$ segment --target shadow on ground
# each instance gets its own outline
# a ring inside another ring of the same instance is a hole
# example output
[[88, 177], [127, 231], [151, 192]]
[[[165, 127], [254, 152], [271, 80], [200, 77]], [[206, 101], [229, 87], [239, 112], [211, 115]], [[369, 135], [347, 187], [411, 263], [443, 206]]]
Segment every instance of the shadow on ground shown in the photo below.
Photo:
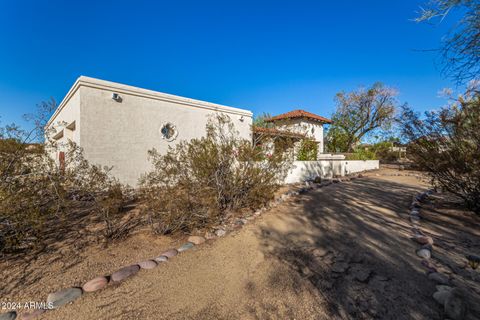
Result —
[[[418, 258], [415, 254], [415, 244], [408, 238], [411, 233], [407, 219], [409, 206], [412, 196], [422, 189], [413, 186], [380, 179], [364, 178], [315, 190], [283, 205], [283, 214], [278, 217], [283, 223], [267, 224], [259, 230], [264, 253], [286, 264], [313, 287], [327, 302], [327, 310], [330, 317], [345, 319], [442, 319], [441, 310], [431, 298], [436, 286], [428, 280]], [[272, 282], [280, 281], [288, 276], [281, 274], [272, 275]]]

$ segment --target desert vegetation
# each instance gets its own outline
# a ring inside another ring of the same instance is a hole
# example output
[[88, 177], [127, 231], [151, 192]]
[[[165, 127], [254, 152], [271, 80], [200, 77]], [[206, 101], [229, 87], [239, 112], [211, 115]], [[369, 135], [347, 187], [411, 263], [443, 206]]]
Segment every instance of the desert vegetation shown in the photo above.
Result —
[[452, 102], [439, 110], [426, 112], [422, 115], [409, 108], [404, 108], [401, 115], [402, 133], [404, 137], [410, 141], [408, 149], [409, 155], [418, 167], [430, 175], [435, 185], [456, 195], [463, 199], [467, 207], [480, 215], [480, 93], [475, 85], [469, 89], [466, 94], [452, 100]]
[[153, 170], [141, 179], [141, 196], [145, 201], [146, 205], [143, 210], [155, 231], [162, 234], [181, 231], [188, 232], [222, 222], [229, 218], [235, 210], [262, 207], [270, 200], [282, 182], [291, 162], [291, 149], [284, 146], [277, 140], [273, 150], [265, 144], [253, 144], [249, 141], [239, 139], [233, 125], [228, 116], [219, 115], [211, 118], [207, 126], [207, 133], [205, 137], [180, 142], [174, 147], [170, 148], [166, 154], [161, 154], [154, 150], [149, 151], [153, 166]]
[[[0, 129], [0, 250], [1, 254], [26, 253], [47, 248], [54, 249], [53, 243], [82, 238], [82, 229], [92, 227], [91, 233], [95, 234], [96, 240], [107, 240], [121, 236], [129, 229], [130, 222], [126, 222], [119, 218], [124, 206], [133, 200], [134, 196], [131, 191], [109, 175], [109, 169], [89, 164], [84, 158], [81, 149], [73, 143], [61, 146], [47, 139], [46, 144], [34, 143], [42, 140], [47, 133], [43, 130], [49, 114], [55, 107], [55, 102], [47, 102], [39, 105], [39, 112], [32, 117], [33, 129], [26, 131], [15, 125], [6, 125]], [[59, 148], [64, 149], [66, 162], [61, 166], [49, 156]]]
[[[188, 232], [215, 224], [220, 224], [237, 210], [263, 207], [274, 195], [288, 169], [292, 159], [291, 152], [292, 146], [277, 140], [273, 144], [273, 148], [239, 139], [228, 116], [213, 117], [207, 126], [207, 135], [203, 138], [180, 142], [165, 154], [160, 154], [155, 150], [150, 151], [153, 169], [141, 179], [141, 188], [135, 190], [122, 184], [110, 174], [111, 168], [90, 164], [84, 157], [81, 149], [70, 141], [62, 145], [49, 139], [49, 133], [44, 131], [48, 113], [56, 106], [45, 103], [40, 117], [34, 117], [34, 129], [28, 132], [14, 125], [3, 126], [0, 133], [0, 251], [4, 254], [30, 253], [38, 250], [51, 249], [65, 241], [79, 245], [88, 241], [107, 243], [111, 240], [123, 237], [138, 226], [150, 224], [156, 233]], [[59, 149], [65, 153], [65, 163], [58, 163], [53, 157]], [[132, 214], [130, 208], [141, 208], [141, 214]], [[35, 143], [45, 136], [45, 144]]]
[[362, 140], [372, 136], [383, 130], [384, 131], [389, 130], [394, 123], [396, 110], [398, 109], [396, 98], [398, 94], [396, 90], [381, 83], [376, 83], [368, 88], [362, 88], [349, 92], [339, 92], [336, 96], [336, 109], [331, 118], [333, 122], [327, 133], [326, 140], [326, 146], [329, 152], [354, 152]]

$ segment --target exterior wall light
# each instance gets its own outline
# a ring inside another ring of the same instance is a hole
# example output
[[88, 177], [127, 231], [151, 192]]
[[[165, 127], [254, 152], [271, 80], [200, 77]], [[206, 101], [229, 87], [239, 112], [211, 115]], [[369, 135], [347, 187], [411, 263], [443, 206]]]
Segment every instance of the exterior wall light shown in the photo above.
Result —
[[121, 96], [117, 93], [113, 93], [112, 95], [112, 99], [116, 101], [117, 102], [122, 102], [122, 100]]

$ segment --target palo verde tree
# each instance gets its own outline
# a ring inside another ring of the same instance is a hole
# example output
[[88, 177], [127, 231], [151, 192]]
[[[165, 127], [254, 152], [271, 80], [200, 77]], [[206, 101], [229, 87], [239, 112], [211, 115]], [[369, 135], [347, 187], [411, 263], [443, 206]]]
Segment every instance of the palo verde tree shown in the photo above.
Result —
[[363, 88], [347, 93], [342, 91], [336, 95], [336, 110], [332, 117], [333, 123], [330, 128], [327, 135], [327, 147], [330, 152], [352, 152], [357, 144], [364, 138], [372, 134], [381, 129], [389, 129], [393, 123], [397, 104], [396, 97], [397, 91], [380, 83], [375, 83], [369, 88]]
[[450, 13], [455, 10], [461, 12], [461, 17], [454, 27], [442, 40], [441, 47], [437, 50], [441, 53], [444, 74], [454, 79], [459, 85], [479, 77], [480, 73], [480, 0], [431, 0], [426, 8], [422, 8], [420, 15], [415, 20], [419, 22], [440, 20], [441, 21]]

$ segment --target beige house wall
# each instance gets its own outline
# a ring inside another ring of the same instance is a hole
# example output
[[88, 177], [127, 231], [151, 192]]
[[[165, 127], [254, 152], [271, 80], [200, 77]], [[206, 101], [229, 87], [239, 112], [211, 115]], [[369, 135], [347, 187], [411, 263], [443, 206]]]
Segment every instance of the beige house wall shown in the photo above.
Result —
[[[180, 141], [200, 137], [206, 134], [205, 127], [209, 118], [218, 113], [225, 114], [229, 116], [239, 134], [240, 138], [251, 140], [252, 113], [250, 111], [161, 93], [106, 81], [84, 77], [80, 77], [72, 88], [73, 94], [67, 96], [49, 122], [49, 126], [55, 126], [57, 120], [67, 118], [78, 122], [76, 129], [76, 142], [83, 148], [86, 159], [92, 163], [112, 167], [112, 174], [125, 183], [135, 186], [140, 176], [151, 169], [150, 163], [147, 157], [148, 150], [155, 148], [161, 153], [165, 153], [169, 146], [173, 146]], [[178, 134], [173, 141], [165, 140], [159, 130], [167, 123], [173, 124]], [[118, 94], [121, 99], [115, 100], [111, 98], [114, 93]]]

